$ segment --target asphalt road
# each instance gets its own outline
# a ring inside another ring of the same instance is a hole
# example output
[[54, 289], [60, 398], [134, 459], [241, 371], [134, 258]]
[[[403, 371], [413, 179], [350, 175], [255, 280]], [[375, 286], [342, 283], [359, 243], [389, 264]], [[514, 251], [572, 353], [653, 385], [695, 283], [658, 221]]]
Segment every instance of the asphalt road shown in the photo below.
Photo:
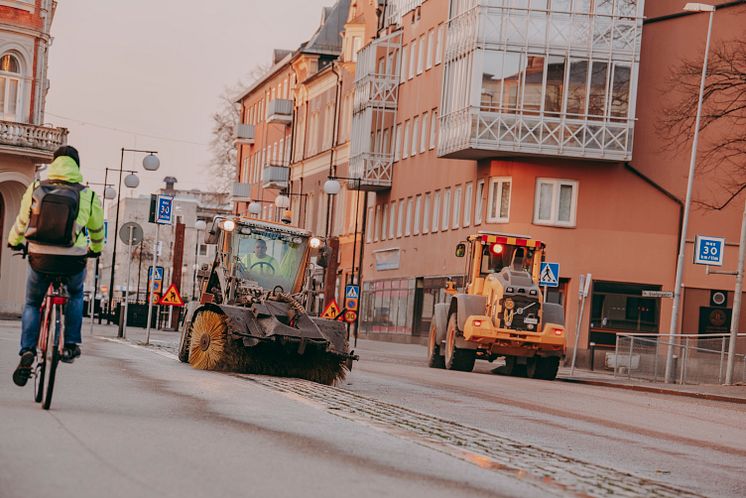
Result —
[[470, 374], [428, 369], [424, 365], [423, 347], [361, 341], [360, 360], [345, 382], [335, 388], [294, 380], [196, 371], [176, 361], [171, 353], [177, 335], [160, 334], [153, 350], [103, 339], [87, 338], [83, 356], [72, 366], [62, 365], [51, 412], [45, 412], [32, 401], [32, 387], [16, 388], [9, 379], [17, 360], [17, 322], [0, 323], [0, 497], [263, 496], [363, 497], [372, 496], [745, 496], [746, 406], [558, 382], [544, 382], [491, 375], [486, 363]]

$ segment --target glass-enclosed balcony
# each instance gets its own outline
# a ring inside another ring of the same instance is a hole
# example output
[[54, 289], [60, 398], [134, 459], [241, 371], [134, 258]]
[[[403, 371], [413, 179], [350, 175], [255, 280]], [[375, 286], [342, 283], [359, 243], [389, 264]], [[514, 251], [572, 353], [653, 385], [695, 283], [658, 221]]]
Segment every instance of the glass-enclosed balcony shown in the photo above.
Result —
[[441, 129], [438, 151], [439, 156], [468, 159], [497, 156], [538, 155], [619, 161], [631, 159], [635, 104], [644, 0], [453, 0], [447, 39], [445, 76], [442, 96]]

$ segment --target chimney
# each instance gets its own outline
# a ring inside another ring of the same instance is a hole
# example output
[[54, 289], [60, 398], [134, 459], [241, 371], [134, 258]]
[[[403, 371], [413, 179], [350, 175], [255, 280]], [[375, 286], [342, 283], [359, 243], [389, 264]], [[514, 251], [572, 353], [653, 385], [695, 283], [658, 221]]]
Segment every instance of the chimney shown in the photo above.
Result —
[[174, 188], [175, 182], [176, 184], [178, 180], [176, 178], [171, 176], [168, 176], [163, 179], [166, 185], [164, 190], [166, 193], [170, 193], [174, 192]]

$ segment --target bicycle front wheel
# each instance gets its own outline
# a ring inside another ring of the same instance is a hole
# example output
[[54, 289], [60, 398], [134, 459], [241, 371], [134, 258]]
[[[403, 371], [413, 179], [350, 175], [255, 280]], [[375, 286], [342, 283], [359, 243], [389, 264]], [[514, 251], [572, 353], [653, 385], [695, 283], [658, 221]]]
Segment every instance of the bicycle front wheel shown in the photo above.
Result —
[[[43, 372], [40, 381], [40, 389], [45, 390], [44, 401], [42, 407], [46, 410], [50, 409], [51, 404], [55, 379], [56, 375], [56, 371], [60, 358], [58, 341], [60, 326], [61, 328], [62, 314], [59, 305], [52, 305], [50, 320], [48, 324], [46, 350], [44, 356], [44, 369], [48, 370], [45, 376]], [[44, 386], [44, 377], [46, 377], [46, 385]], [[41, 398], [42, 393], [37, 396]]]

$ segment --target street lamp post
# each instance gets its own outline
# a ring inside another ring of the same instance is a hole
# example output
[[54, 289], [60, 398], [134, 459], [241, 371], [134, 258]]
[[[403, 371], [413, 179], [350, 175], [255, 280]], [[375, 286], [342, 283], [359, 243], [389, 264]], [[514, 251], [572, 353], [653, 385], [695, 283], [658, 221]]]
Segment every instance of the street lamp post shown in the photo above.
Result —
[[673, 378], [673, 365], [674, 337], [678, 334], [679, 324], [679, 314], [684, 266], [684, 257], [689, 216], [696, 162], [696, 157], [705, 84], [707, 73], [708, 59], [715, 6], [701, 3], [686, 3], [684, 10], [690, 12], [709, 12], [709, 18], [703, 65], [700, 84], [691, 153], [683, 218], [681, 229], [677, 262], [675, 282], [673, 292], [673, 301], [670, 324], [670, 330], [665, 369], [665, 383], [671, 383]]
[[[120, 206], [122, 175], [125, 170], [123, 169], [124, 157], [125, 152], [142, 153], [147, 154], [143, 160], [143, 168], [148, 171], [156, 171], [160, 165], [160, 161], [156, 155], [158, 151], [131, 149], [121, 148], [121, 155], [119, 173], [119, 188], [117, 192], [117, 207], [115, 219], [114, 236], [114, 244], [113, 248], [109, 292], [109, 315], [107, 323], [111, 323], [111, 309], [113, 301], [113, 297], [115, 273], [115, 267], [117, 243], [117, 235], [120, 210]], [[129, 188], [136, 188], [139, 181], [134, 171], [129, 171], [130, 173], [127, 178], [130, 182]]]
[[[95, 264], [93, 284], [93, 289], [91, 295], [89, 308], [90, 318], [90, 334], [93, 335], [93, 330], [95, 310], [95, 300], [98, 292], [100, 273], [100, 256], [95, 259]], [[102, 201], [102, 210], [104, 204], [107, 199], [110, 200], [116, 198], [116, 192], [112, 184], [107, 183], [107, 178], [108, 170], [105, 175], [105, 180], [103, 183], [91, 182], [87, 182], [87, 185], [92, 186], [104, 186]]]
[[[362, 271], [364, 252], [364, 240], [367, 218], [367, 205], [368, 195], [364, 196], [362, 225], [360, 231], [360, 246], [359, 261], [357, 269], [357, 274], [355, 277], [355, 259], [357, 243], [357, 225], [359, 204], [359, 197], [356, 203], [355, 232], [353, 239], [352, 264], [350, 280], [350, 284], [354, 284], [361, 285]], [[341, 191], [341, 186], [338, 180], [343, 180], [354, 181], [356, 185], [355, 190], [360, 194], [362, 178], [329, 176], [323, 187], [324, 192], [330, 196], [336, 195]], [[355, 319], [354, 346], [357, 347], [359, 316], [359, 312]]]
[[203, 220], [197, 220], [194, 227], [196, 231], [195, 251], [194, 268], [193, 276], [192, 289], [191, 294], [192, 300], [195, 300], [196, 278], [197, 278], [199, 249], [200, 244], [199, 235], [200, 231], [204, 231], [206, 228], [206, 222]]

